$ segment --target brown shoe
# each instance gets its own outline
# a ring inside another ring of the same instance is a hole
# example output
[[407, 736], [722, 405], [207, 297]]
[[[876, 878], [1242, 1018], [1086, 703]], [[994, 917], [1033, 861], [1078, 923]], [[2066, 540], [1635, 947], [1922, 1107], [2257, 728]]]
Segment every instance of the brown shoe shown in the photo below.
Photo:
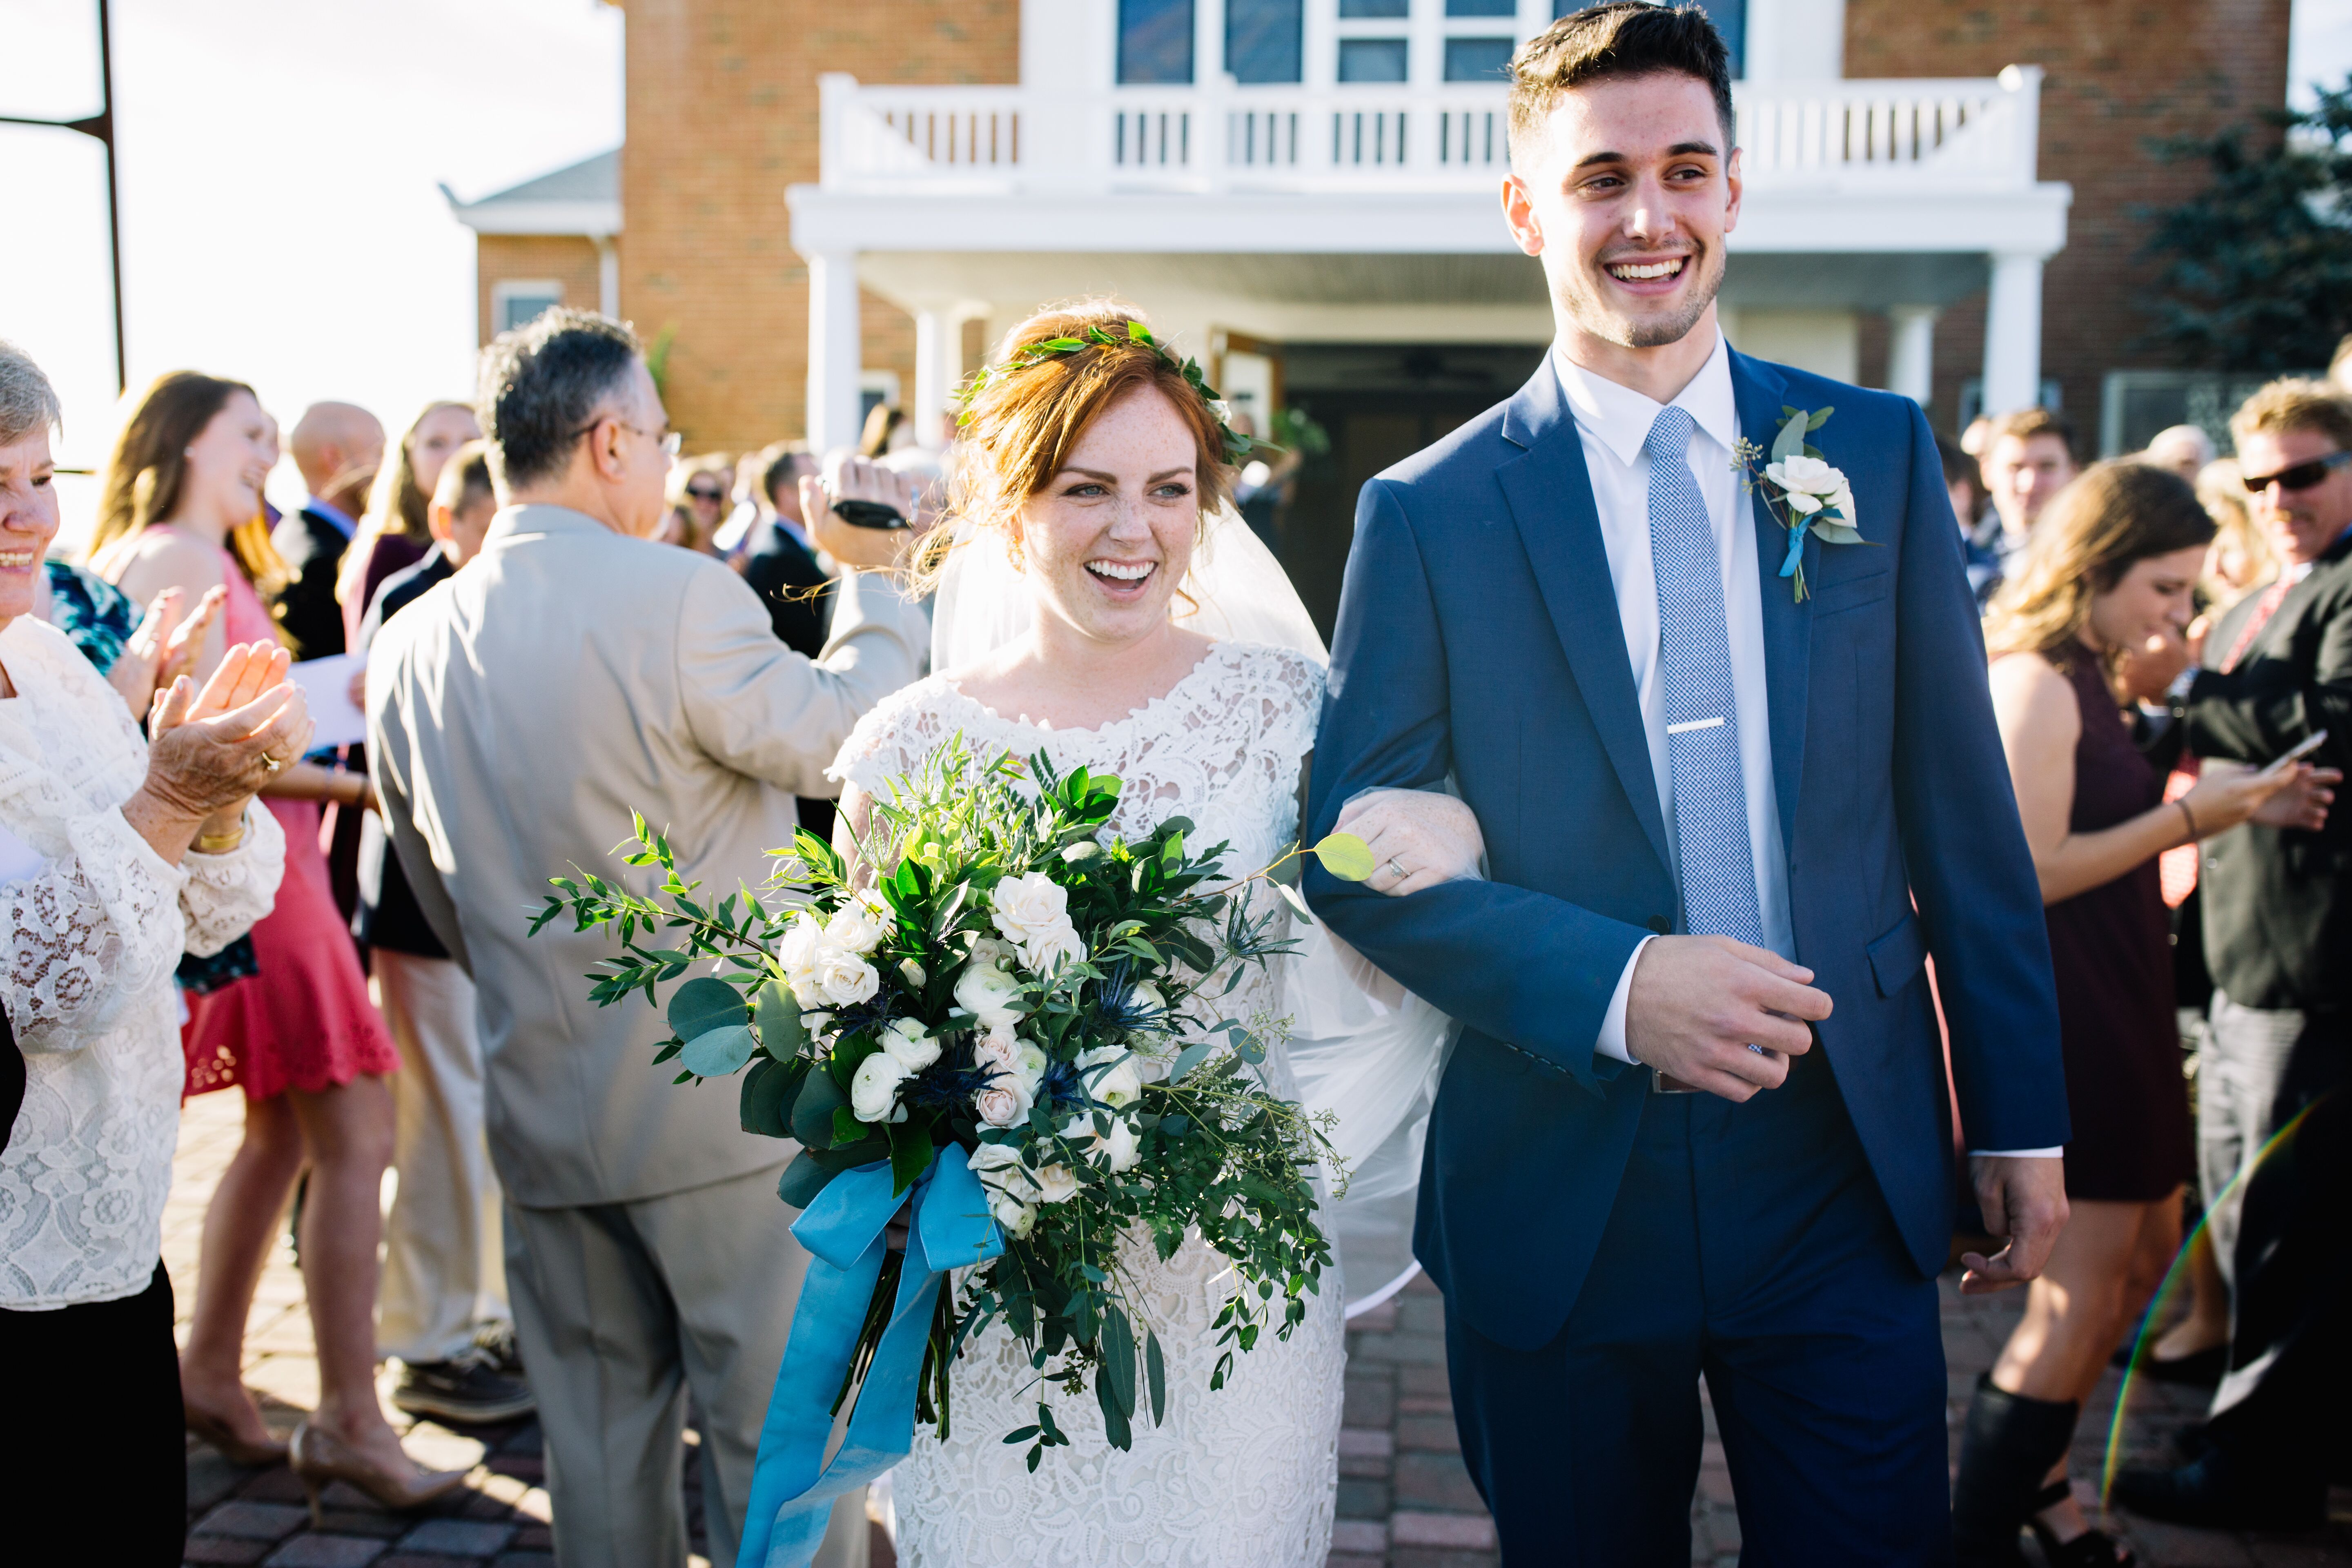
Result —
[[184, 1403], [184, 1423], [187, 1431], [236, 1466], [263, 1468], [287, 1460], [289, 1451], [288, 1446], [273, 1439], [257, 1445], [240, 1438], [224, 1418]]
[[309, 1497], [314, 1525], [324, 1526], [321, 1493], [330, 1482], [340, 1480], [353, 1486], [384, 1509], [398, 1511], [422, 1507], [463, 1485], [467, 1470], [427, 1471], [411, 1462], [403, 1472], [377, 1466], [339, 1437], [306, 1421], [296, 1426], [288, 1460]]

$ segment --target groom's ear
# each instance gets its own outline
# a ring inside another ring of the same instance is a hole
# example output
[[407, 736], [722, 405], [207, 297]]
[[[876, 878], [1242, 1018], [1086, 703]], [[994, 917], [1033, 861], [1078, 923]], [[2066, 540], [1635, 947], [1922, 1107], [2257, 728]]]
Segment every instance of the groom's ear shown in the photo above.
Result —
[[1524, 254], [1532, 257], [1540, 256], [1545, 247], [1545, 240], [1530, 194], [1518, 174], [1513, 174], [1504, 179], [1501, 190], [1503, 215], [1515, 242]]

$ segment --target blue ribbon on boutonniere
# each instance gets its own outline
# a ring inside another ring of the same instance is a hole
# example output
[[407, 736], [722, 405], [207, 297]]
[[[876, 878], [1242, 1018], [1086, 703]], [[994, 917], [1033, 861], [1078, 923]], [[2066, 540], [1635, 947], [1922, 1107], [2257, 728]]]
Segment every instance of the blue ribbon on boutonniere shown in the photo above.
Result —
[[1852, 490], [1842, 470], [1828, 463], [1820, 450], [1806, 443], [1806, 437], [1827, 422], [1834, 410], [1829, 406], [1814, 412], [1783, 406], [1784, 418], [1764, 467], [1758, 467], [1761, 450], [1744, 437], [1737, 441], [1733, 465], [1741, 471], [1743, 486], [1752, 493], [1759, 481], [1766, 486], [1765, 503], [1768, 512], [1789, 531], [1789, 546], [1778, 576], [1793, 580], [1794, 599], [1801, 604], [1810, 595], [1802, 560], [1807, 534], [1818, 536], [1826, 543], [1866, 543], [1853, 523]]
[[[835, 1499], [872, 1480], [906, 1456], [911, 1445], [918, 1380], [945, 1270], [971, 1266], [1000, 1255], [1004, 1246], [984, 1191], [960, 1144], [941, 1150], [907, 1198], [896, 1194], [890, 1161], [880, 1161], [841, 1173], [811, 1201], [792, 1232], [813, 1253], [759, 1442], [738, 1568], [806, 1568], [822, 1542]], [[912, 1219], [889, 1320], [860, 1385], [844, 1441], [829, 1464], [824, 1460], [836, 1394], [845, 1385], [887, 1250], [887, 1227], [904, 1202], [912, 1204]]]

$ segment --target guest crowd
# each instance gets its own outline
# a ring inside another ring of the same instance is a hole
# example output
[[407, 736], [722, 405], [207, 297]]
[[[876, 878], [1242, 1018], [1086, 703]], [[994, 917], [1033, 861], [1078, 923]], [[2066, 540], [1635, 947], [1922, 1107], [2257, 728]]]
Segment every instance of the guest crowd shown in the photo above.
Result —
[[[639, 343], [605, 318], [558, 309], [486, 348], [474, 400], [431, 403], [394, 438], [358, 406], [315, 404], [284, 433], [248, 385], [189, 371], [162, 377], [129, 407], [85, 549], [55, 554], [54, 396], [38, 365], [0, 343], [0, 897], [9, 914], [0, 1058], [0, 1344], [40, 1421], [5, 1424], [11, 1479], [52, 1507], [105, 1510], [126, 1563], [180, 1560], [185, 1431], [239, 1465], [289, 1464], [314, 1500], [338, 1479], [397, 1510], [425, 1504], [466, 1479], [413, 1462], [378, 1401], [377, 1366], [396, 1362], [394, 1406], [461, 1426], [541, 1413], [558, 1548], [567, 1565], [683, 1563], [678, 1434], [688, 1393], [700, 1404], [705, 1524], [714, 1560], [733, 1560], [763, 1413], [806, 1256], [788, 1241], [773, 1142], [739, 1136], [732, 1096], [677, 1093], [646, 1066], [666, 1029], [651, 1009], [589, 1006], [578, 977], [606, 953], [602, 932], [524, 934], [549, 876], [620, 836], [633, 808], [667, 824], [682, 874], [730, 886], [800, 826], [831, 833], [829, 762], [860, 716], [927, 668], [929, 622], [890, 569], [937, 514], [953, 447], [879, 408], [856, 451], [680, 455]], [[2016, 1563], [2026, 1528], [2053, 1565], [2130, 1561], [2076, 1502], [2065, 1465], [2079, 1409], [2113, 1357], [2147, 1375], [2214, 1385], [2212, 1415], [2172, 1469], [2125, 1472], [2114, 1498], [2146, 1515], [2206, 1524], [2302, 1527], [2323, 1517], [2343, 1389], [2347, 1302], [2352, 830], [2331, 809], [2352, 749], [2352, 391], [2292, 379], [2263, 387], [2231, 419], [2229, 458], [2195, 426], [2086, 468], [2065, 417], [2041, 408], [1979, 421], [1944, 453], [1960, 551], [1983, 612], [1990, 679], [2057, 972], [2074, 1140], [2063, 1152], [2071, 1221], [1968, 1416], [1953, 1522], [1963, 1563]], [[246, 1096], [244, 1140], [206, 1214], [189, 1337], [173, 1363], [173, 1289], [157, 1258], [180, 1100], [233, 1088]], [[318, 1406], [284, 1436], [241, 1383], [244, 1331], [265, 1258], [291, 1223], [319, 1357]], [[313, 749], [311, 708], [362, 706], [367, 735]], [[283, 441], [309, 493], [281, 516], [262, 493]], [[863, 500], [905, 527], [853, 526], [840, 502]]]

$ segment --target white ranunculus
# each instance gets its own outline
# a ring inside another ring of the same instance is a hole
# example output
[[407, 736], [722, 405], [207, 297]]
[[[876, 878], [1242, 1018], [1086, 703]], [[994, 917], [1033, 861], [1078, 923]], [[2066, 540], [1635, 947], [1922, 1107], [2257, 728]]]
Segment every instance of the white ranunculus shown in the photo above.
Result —
[[850, 1091], [852, 1113], [860, 1121], [873, 1123], [890, 1120], [896, 1102], [898, 1087], [908, 1076], [907, 1069], [886, 1050], [875, 1053], [861, 1063], [854, 1075]]
[[1032, 1043], [1024, 1040], [1018, 1043], [1013, 1070], [1034, 1101], [1050, 1060], [1044, 1050]]
[[1079, 1190], [1079, 1183], [1075, 1173], [1064, 1165], [1055, 1163], [1043, 1166], [1032, 1174], [1032, 1180], [1037, 1191], [1039, 1203], [1049, 1204], [1064, 1202], [1076, 1194]]
[[1165, 1014], [1167, 1006], [1163, 994], [1152, 984], [1147, 982], [1137, 984], [1130, 987], [1129, 994], [1129, 1005], [1131, 1009], [1156, 1015]]
[[882, 1048], [909, 1074], [919, 1072], [935, 1063], [941, 1054], [941, 1046], [938, 1038], [927, 1033], [919, 1020], [903, 1018], [891, 1021], [878, 1037]]
[[1009, 1027], [1024, 1016], [1020, 1005], [1022, 983], [1013, 975], [992, 966], [967, 967], [957, 978], [953, 991], [956, 1005], [973, 1016], [982, 1028]]
[[1090, 1163], [1116, 1173], [1131, 1169], [1139, 1160], [1139, 1148], [1135, 1131], [1123, 1118], [1111, 1117], [1108, 1136], [1096, 1133], [1092, 1116], [1078, 1116], [1068, 1121], [1061, 1130], [1061, 1137], [1079, 1149]]
[[863, 955], [871, 953], [883, 939], [888, 926], [867, 906], [854, 900], [837, 910], [824, 927], [824, 942], [828, 946]]
[[[1108, 1046], [1088, 1050], [1078, 1057], [1078, 1064], [1095, 1099], [1105, 1104], [1122, 1107], [1139, 1099], [1143, 1082], [1140, 1067], [1134, 1054], [1118, 1046]], [[1117, 1064], [1098, 1074], [1092, 1070], [1105, 1062]]]
[[996, 938], [974, 932], [969, 934], [970, 962], [972, 967], [1003, 969], [1009, 966], [1015, 955], [1012, 945]]
[[1084, 960], [1084, 945], [1071, 922], [1064, 917], [1059, 921], [1034, 930], [1022, 947], [1022, 963], [1034, 973], [1041, 977], [1050, 977], [1060, 962]]
[[822, 1002], [836, 1007], [854, 1005], [870, 1000], [879, 988], [878, 972], [862, 956], [824, 944], [820, 947], [815, 973], [815, 988]]
[[924, 967], [914, 959], [910, 957], [901, 961], [898, 966], [899, 972], [909, 985], [919, 990], [928, 983], [928, 973]]
[[1009, 1237], [1017, 1239], [1026, 1237], [1034, 1226], [1036, 1215], [1035, 1205], [1006, 1194], [1000, 1194], [992, 1200], [990, 1206], [992, 1216]]
[[1018, 1148], [1009, 1144], [981, 1143], [969, 1156], [968, 1165], [982, 1184], [992, 1191], [1020, 1194], [1031, 1190]]
[[1009, 942], [1024, 945], [1034, 932], [1057, 924], [1067, 924], [1067, 892], [1043, 872], [1031, 872], [1001, 881], [990, 897], [993, 924]]

